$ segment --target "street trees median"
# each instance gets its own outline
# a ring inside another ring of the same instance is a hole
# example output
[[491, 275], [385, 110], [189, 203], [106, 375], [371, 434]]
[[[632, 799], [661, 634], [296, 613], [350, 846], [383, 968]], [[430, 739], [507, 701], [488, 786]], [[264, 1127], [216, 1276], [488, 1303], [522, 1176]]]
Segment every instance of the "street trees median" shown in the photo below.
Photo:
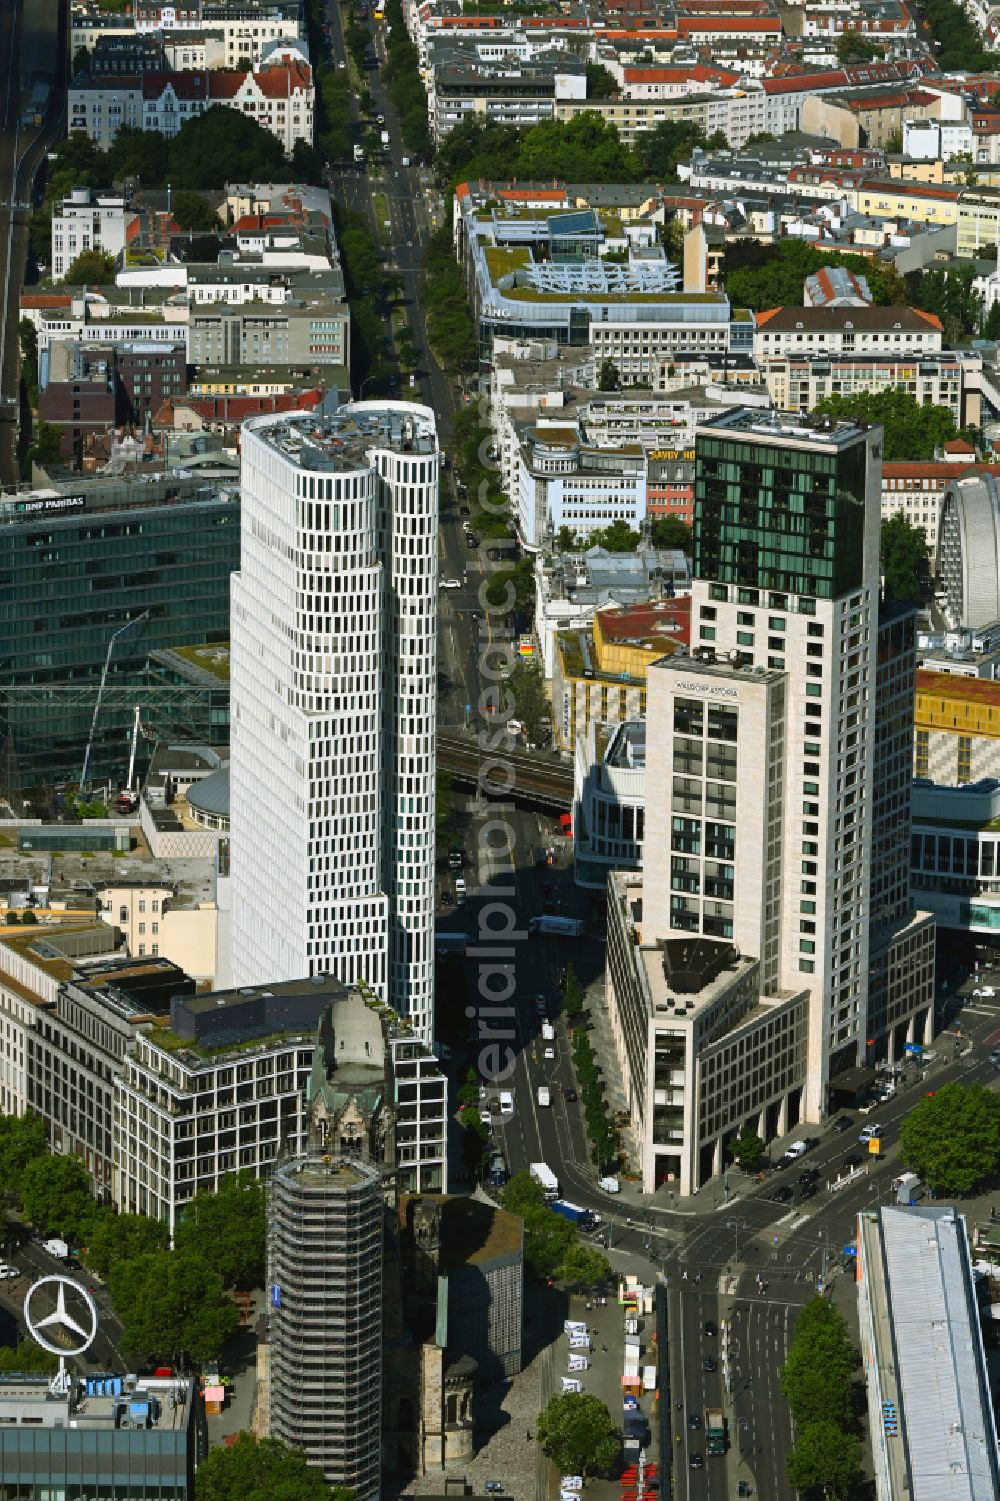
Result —
[[239, 1323], [236, 1306], [224, 1292], [222, 1276], [200, 1256], [189, 1251], [151, 1252], [131, 1260], [113, 1264], [107, 1281], [117, 1315], [123, 1326], [122, 1346], [128, 1353], [144, 1359], [160, 1360], [183, 1366], [192, 1363], [200, 1365], [217, 1359], [226, 1341]]
[[342, 1487], [328, 1487], [320, 1471], [308, 1463], [305, 1454], [272, 1438], [258, 1439], [248, 1432], [239, 1432], [233, 1445], [212, 1447], [198, 1467], [196, 1477], [195, 1501], [351, 1501], [356, 1492]]
[[96, 1210], [91, 1188], [91, 1179], [80, 1159], [74, 1156], [46, 1155], [35, 1159], [24, 1168], [20, 1178], [19, 1195], [23, 1214], [39, 1232], [53, 1232], [70, 1241], [78, 1241]]
[[174, 1237], [177, 1250], [194, 1252], [218, 1271], [227, 1286], [260, 1286], [264, 1281], [266, 1236], [266, 1191], [264, 1183], [247, 1168], [221, 1177], [217, 1191], [201, 1190], [185, 1208]]
[[106, 1277], [114, 1263], [132, 1259], [151, 1252], [166, 1250], [169, 1244], [169, 1230], [161, 1221], [138, 1215], [113, 1213], [108, 1207], [102, 1207], [93, 1217], [86, 1231], [86, 1264], [102, 1277]]
[[786, 1474], [797, 1490], [824, 1485], [830, 1495], [846, 1497], [860, 1480], [861, 1445], [857, 1430], [854, 1376], [861, 1361], [842, 1315], [824, 1299], [816, 1296], [804, 1305], [798, 1317], [786, 1360], [780, 1371], [780, 1382], [795, 1424], [796, 1444], [786, 1457]]
[[966, 1195], [975, 1191], [1000, 1166], [1000, 1098], [982, 1085], [947, 1083], [932, 1096], [923, 1098], [907, 1116], [900, 1131], [901, 1154], [904, 1160], [934, 1192]]

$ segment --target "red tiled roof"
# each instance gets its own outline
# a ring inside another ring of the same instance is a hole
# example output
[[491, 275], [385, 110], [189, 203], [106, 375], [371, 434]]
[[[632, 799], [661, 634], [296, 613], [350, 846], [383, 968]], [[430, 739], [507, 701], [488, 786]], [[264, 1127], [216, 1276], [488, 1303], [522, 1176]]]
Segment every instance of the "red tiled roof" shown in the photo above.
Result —
[[974, 447], [965, 440], [958, 438], [944, 443], [943, 448], [944, 452], [951, 455], [971, 455], [974, 459], [976, 451]]
[[1000, 463], [992, 464], [972, 464], [959, 460], [930, 460], [926, 461], [885, 461], [882, 468], [883, 482], [887, 479], [939, 479], [946, 482], [973, 473], [988, 473], [1000, 476]]
[[908, 182], [896, 179], [866, 179], [861, 185], [862, 190], [873, 192], [884, 191], [891, 195], [923, 197], [958, 203], [958, 190], [952, 187], [914, 182]]
[[207, 99], [209, 93], [206, 73], [200, 70], [146, 72], [141, 79], [144, 100], [159, 99], [170, 87], [179, 100]]
[[685, 81], [714, 82], [725, 87], [735, 86], [739, 81], [741, 75], [737, 72], [714, 67], [704, 64], [670, 67], [624, 67], [623, 72], [625, 84], [687, 82]]
[[70, 307], [72, 301], [72, 294], [39, 294], [22, 291], [19, 300], [20, 307], [37, 309]]

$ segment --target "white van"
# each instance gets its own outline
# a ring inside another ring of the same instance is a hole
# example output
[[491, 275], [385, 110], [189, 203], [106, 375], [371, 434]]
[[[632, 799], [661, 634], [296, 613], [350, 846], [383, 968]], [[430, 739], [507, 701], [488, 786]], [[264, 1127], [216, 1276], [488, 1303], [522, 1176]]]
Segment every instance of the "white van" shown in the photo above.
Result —
[[501, 1091], [499, 1097], [499, 1101], [501, 1117], [508, 1117], [513, 1115], [514, 1111], [514, 1103], [512, 1093]]
[[464, 878], [460, 877], [456, 877], [455, 882], [456, 899], [460, 903], [465, 900], [467, 890]]

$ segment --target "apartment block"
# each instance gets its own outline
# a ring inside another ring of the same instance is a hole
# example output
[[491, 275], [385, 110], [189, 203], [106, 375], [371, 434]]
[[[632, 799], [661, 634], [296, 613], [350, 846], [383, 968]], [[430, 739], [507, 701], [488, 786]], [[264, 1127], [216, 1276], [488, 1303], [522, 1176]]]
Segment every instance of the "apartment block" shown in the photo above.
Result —
[[85, 251], [96, 250], [117, 258], [124, 249], [137, 216], [130, 211], [126, 198], [119, 194], [82, 187], [76, 188], [53, 209], [51, 225], [51, 279], [60, 281], [76, 257]]

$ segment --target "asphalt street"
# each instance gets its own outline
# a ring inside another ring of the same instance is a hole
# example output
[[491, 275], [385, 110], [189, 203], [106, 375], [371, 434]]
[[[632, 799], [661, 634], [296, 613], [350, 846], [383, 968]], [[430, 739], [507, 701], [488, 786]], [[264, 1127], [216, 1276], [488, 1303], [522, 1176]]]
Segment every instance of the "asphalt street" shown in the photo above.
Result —
[[[28, 252], [28, 228], [34, 179], [47, 149], [64, 133], [65, 101], [66, 0], [6, 0], [0, 8], [0, 198], [0, 330], [0, 484], [16, 483], [18, 476], [16, 453], [19, 393], [19, 351], [18, 344], [19, 298]], [[41, 127], [21, 123], [22, 85], [45, 72], [54, 80], [48, 114]]]

